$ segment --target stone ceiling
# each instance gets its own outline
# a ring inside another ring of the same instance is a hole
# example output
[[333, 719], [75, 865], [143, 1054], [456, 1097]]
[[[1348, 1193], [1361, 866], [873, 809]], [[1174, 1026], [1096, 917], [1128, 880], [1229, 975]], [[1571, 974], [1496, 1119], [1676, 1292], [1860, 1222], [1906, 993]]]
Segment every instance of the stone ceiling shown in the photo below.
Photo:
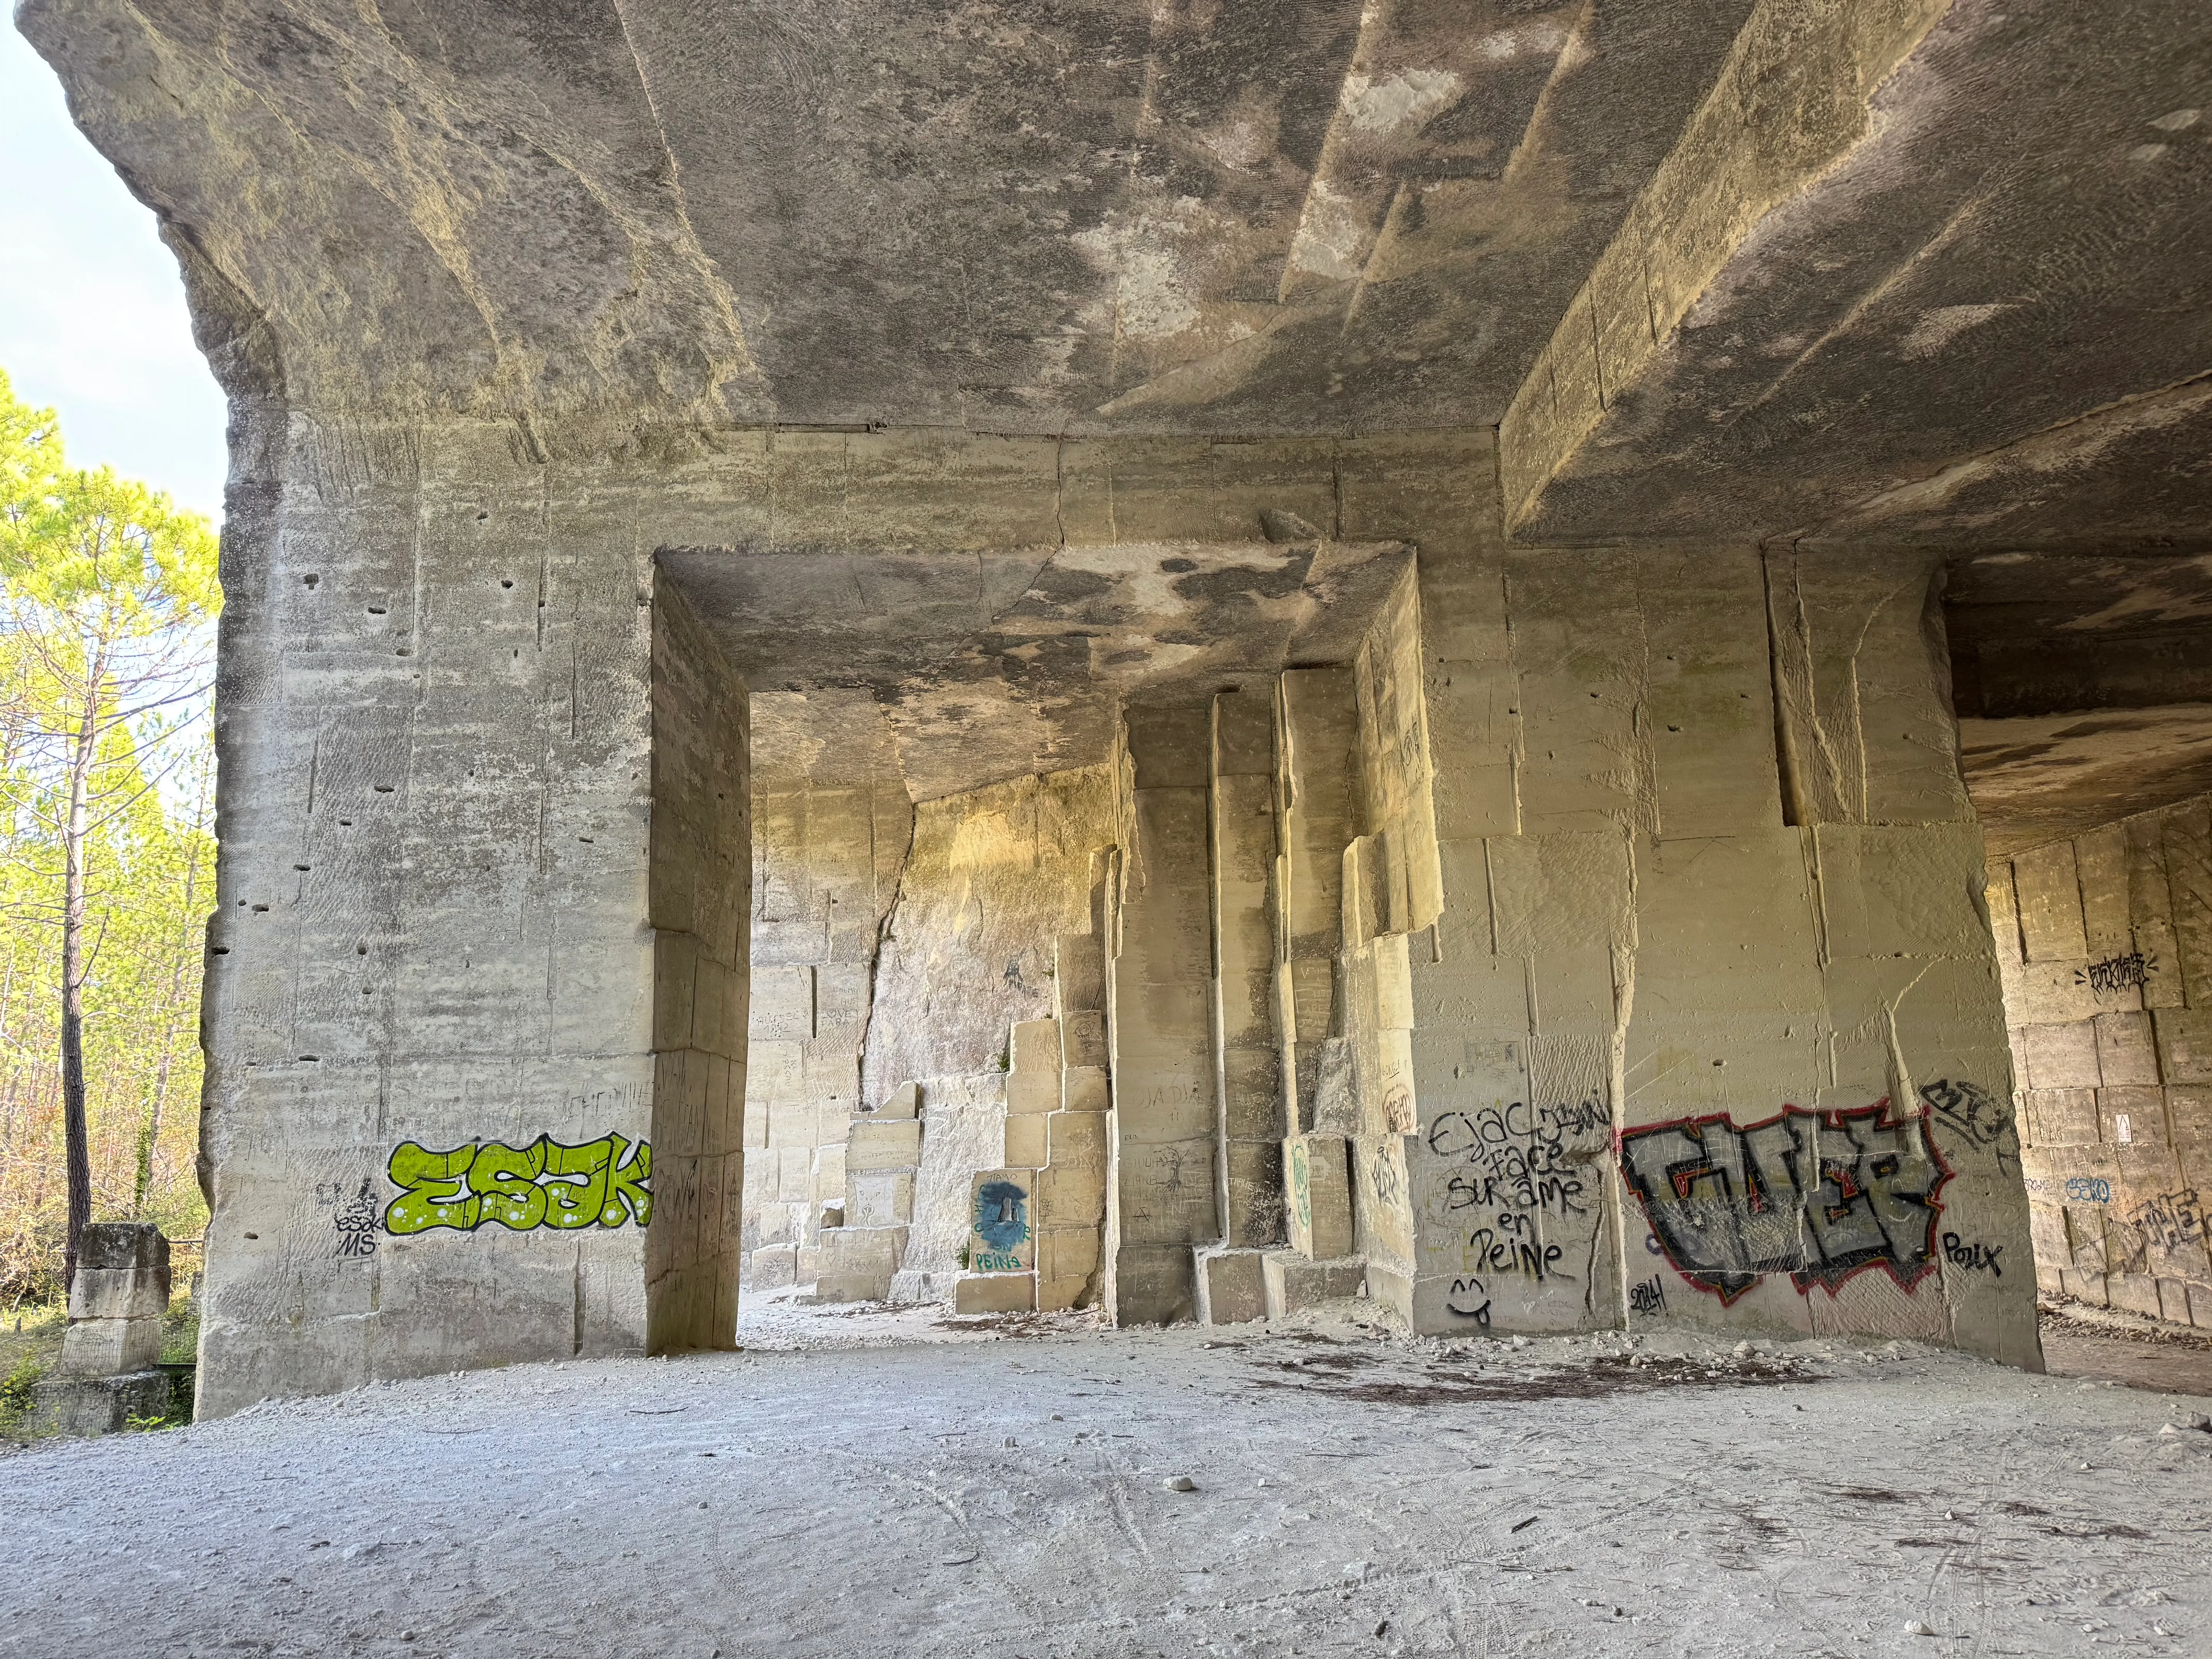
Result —
[[[325, 416], [757, 426], [933, 428], [1009, 434], [1337, 434], [1496, 426], [1506, 532], [1533, 544], [1655, 538], [1940, 548], [1970, 580], [1952, 594], [1965, 713], [1991, 720], [2193, 705], [2209, 697], [2201, 556], [2212, 541], [2212, 8], [2174, 0], [24, 0], [21, 26], [64, 75], [76, 118], [160, 216], [185, 268], [204, 344], [234, 395]], [[671, 567], [762, 623], [760, 673], [814, 665], [898, 699], [909, 738], [994, 691], [975, 739], [1036, 757], [1097, 750], [1066, 665], [1119, 670], [1059, 582], [1098, 575], [1062, 553], [951, 559], [957, 602], [896, 561], [758, 554], [678, 550]], [[1261, 628], [1255, 662], [1296, 635], [1259, 601], [1194, 629]], [[940, 690], [923, 697], [884, 640], [902, 630], [928, 641]], [[843, 594], [809, 618], [778, 609], [783, 580]], [[1259, 545], [1229, 554], [1264, 588], [1292, 556]], [[1137, 548], [1113, 582], [1152, 584], [1160, 559], [1213, 556]], [[1039, 630], [1006, 645], [1000, 619]]]
[[1345, 544], [1316, 538], [1292, 542], [1126, 544], [945, 553], [664, 549], [659, 563], [723, 642], [756, 692], [866, 690], [888, 719], [910, 793], [918, 802], [1032, 773], [1095, 764], [1109, 757], [1120, 703], [1201, 696], [1295, 665], [1345, 663], [1413, 555], [1400, 544]]

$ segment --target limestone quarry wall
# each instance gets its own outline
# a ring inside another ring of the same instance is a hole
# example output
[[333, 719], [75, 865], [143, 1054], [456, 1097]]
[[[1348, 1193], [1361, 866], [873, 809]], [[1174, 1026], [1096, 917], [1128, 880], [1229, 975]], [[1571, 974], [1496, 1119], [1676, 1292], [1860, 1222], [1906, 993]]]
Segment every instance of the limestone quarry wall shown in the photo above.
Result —
[[1054, 1015], [1055, 939], [1091, 931], [1097, 856], [1113, 845], [1112, 791], [1107, 768], [1093, 767], [1020, 779], [918, 805], [914, 843], [886, 931], [863, 1066], [864, 1087], [872, 1104], [907, 1082], [919, 1085], [922, 1128], [912, 1235], [902, 1267], [901, 1293], [919, 1299], [947, 1299], [969, 1233], [970, 1184], [976, 1174], [1009, 1164], [1006, 1088], [1013, 1025]]
[[[938, 1297], [961, 1250], [964, 1183], [1003, 1164], [1065, 1197], [1052, 1295], [1103, 1294], [1119, 1318], [1243, 1317], [1285, 1296], [1366, 1290], [1428, 1331], [1574, 1328], [1655, 1322], [1925, 1337], [2033, 1362], [2026, 1204], [2012, 1144], [1982, 1129], [2013, 1087], [1978, 836], [1960, 784], [1928, 564], [1909, 558], [1505, 545], [1486, 435], [1268, 443], [1006, 441], [946, 434], [531, 432], [497, 423], [326, 425], [264, 414], [244, 423], [224, 561], [222, 911], [210, 930], [205, 1147], [213, 1196], [202, 1394], [210, 1415], [263, 1396], [510, 1359], [727, 1339], [730, 1249], [787, 1250], [789, 1270]], [[989, 548], [1255, 542], [1263, 531], [1381, 550], [1391, 587], [1351, 633], [1318, 634], [1232, 689], [1131, 702], [1108, 764], [991, 783], [908, 807], [879, 729], [833, 709], [858, 757], [817, 744], [781, 689], [746, 690], [724, 653], [744, 630], [655, 565], [656, 549], [838, 544]], [[835, 1195], [846, 1215], [837, 1265], [799, 1258]]]
[[[217, 694], [221, 863], [206, 981], [202, 1170], [211, 1203], [199, 1381], [201, 1412], [215, 1416], [269, 1395], [337, 1391], [373, 1378], [645, 1346], [647, 1199], [635, 1156], [654, 1127], [655, 944], [647, 923], [652, 716], [653, 550], [627, 514], [580, 500], [549, 512], [544, 468], [491, 428], [367, 432], [295, 420], [244, 422], [222, 562], [226, 596]], [[500, 1146], [510, 1188], [535, 1159], [578, 1164], [568, 1202], [491, 1207], [468, 1181], [476, 1156]]]
[[772, 1289], [799, 1278], [799, 1251], [815, 1245], [822, 1205], [843, 1201], [848, 1124], [864, 1105], [860, 1058], [869, 1028], [879, 945], [914, 835], [914, 816], [889, 730], [866, 692], [817, 691], [812, 695], [769, 692], [753, 698], [752, 888], [750, 1051], [745, 1109], [746, 1178], [743, 1226], [748, 1288]]
[[[1974, 1132], [2006, 1146], [2017, 1132], [2030, 1208], [2037, 1279], [2046, 1290], [2176, 1322], [2212, 1328], [2212, 1273], [2201, 1193], [2212, 1187], [2212, 797], [2202, 796], [2020, 853], [1992, 867], [1989, 893], [2018, 1075], [2017, 1117], [1994, 1102], [1975, 1119]], [[2027, 1262], [2007, 1257], [2007, 1270], [2025, 1277]]]
[[[1458, 532], [1420, 536], [1424, 648], [1443, 913], [1410, 957], [1417, 1129], [1404, 1138], [1419, 1252], [1410, 1285], [1370, 1271], [1370, 1284], [1424, 1328], [1577, 1328], [1660, 1320], [1751, 1331], [1887, 1334], [1956, 1343], [2021, 1364], [2040, 1363], [2028, 1287], [1990, 1267], [1993, 1251], [2023, 1259], [2027, 1223], [2014, 1151], [1959, 1124], [1972, 1102], [2003, 1102], [2012, 1087], [1976, 828], [1960, 783], [1930, 563], [1917, 558], [1764, 555], [1750, 549], [1512, 550], [1488, 538], [1492, 519], [1470, 501]], [[1419, 506], [1450, 526], [1431, 485], [1411, 477], [1376, 532]]]

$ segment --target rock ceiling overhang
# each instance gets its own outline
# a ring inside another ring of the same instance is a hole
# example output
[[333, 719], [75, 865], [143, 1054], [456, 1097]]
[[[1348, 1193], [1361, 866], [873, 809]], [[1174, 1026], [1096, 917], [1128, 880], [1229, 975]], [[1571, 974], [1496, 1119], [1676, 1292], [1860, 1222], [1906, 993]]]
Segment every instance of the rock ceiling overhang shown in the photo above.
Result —
[[1198, 697], [1293, 666], [1350, 663], [1377, 610], [1414, 556], [1403, 543], [1345, 543], [1318, 539], [1282, 543], [1158, 542], [1001, 550], [960, 555], [878, 551], [669, 548], [658, 559], [758, 693], [867, 690], [890, 722], [911, 794], [922, 801], [1023, 775], [1097, 763], [1109, 757], [1121, 703]]

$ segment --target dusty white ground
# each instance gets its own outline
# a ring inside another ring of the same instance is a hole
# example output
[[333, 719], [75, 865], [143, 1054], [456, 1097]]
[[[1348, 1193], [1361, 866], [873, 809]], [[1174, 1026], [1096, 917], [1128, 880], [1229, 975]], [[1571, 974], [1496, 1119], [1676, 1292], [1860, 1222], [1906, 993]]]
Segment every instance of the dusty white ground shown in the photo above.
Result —
[[40, 1446], [0, 1459], [0, 1655], [729, 1656], [1417, 1655], [2212, 1654], [2212, 1431], [2159, 1432], [2212, 1401], [2016, 1373], [1934, 1352], [1812, 1344], [1752, 1354], [1615, 1339], [1447, 1350], [1382, 1340], [1343, 1318], [1296, 1333], [1103, 1333], [1068, 1320], [947, 1328], [928, 1313], [853, 1315], [769, 1304], [755, 1309], [743, 1355], [545, 1365], [378, 1388], [157, 1434]]

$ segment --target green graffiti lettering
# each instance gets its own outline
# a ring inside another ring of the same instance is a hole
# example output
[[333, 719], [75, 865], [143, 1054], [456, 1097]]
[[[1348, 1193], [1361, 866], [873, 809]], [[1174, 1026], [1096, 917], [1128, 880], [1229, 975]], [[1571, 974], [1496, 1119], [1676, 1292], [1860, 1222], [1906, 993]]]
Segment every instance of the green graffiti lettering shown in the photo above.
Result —
[[405, 1236], [441, 1227], [466, 1232], [489, 1222], [520, 1232], [544, 1227], [567, 1230], [649, 1224], [652, 1212], [650, 1144], [611, 1133], [596, 1140], [573, 1146], [543, 1135], [520, 1150], [498, 1141], [475, 1143], [436, 1153], [413, 1141], [402, 1142], [391, 1154], [386, 1175], [402, 1190], [384, 1212], [383, 1224], [389, 1233]]
[[611, 1136], [571, 1148], [546, 1139], [544, 1162], [546, 1175], [544, 1224], [559, 1229], [574, 1229], [602, 1224], [612, 1158]]
[[516, 1231], [527, 1231], [542, 1224], [547, 1211], [547, 1190], [537, 1183], [544, 1169], [546, 1144], [543, 1138], [520, 1151], [496, 1141], [480, 1146], [469, 1176], [469, 1188], [480, 1197], [479, 1221], [496, 1223]]
[[387, 1166], [388, 1177], [404, 1191], [386, 1210], [386, 1231], [396, 1235], [413, 1234], [442, 1225], [471, 1231], [478, 1224], [479, 1200], [465, 1194], [466, 1178], [478, 1149], [473, 1144], [437, 1154], [410, 1140], [394, 1149]]
[[623, 1218], [614, 1201], [619, 1196], [640, 1226], [650, 1224], [653, 1200], [647, 1183], [651, 1172], [651, 1150], [648, 1143], [640, 1142], [624, 1157], [621, 1149], [626, 1144], [619, 1135], [609, 1137], [617, 1145], [608, 1203], [601, 1216], [604, 1225], [620, 1226]]

